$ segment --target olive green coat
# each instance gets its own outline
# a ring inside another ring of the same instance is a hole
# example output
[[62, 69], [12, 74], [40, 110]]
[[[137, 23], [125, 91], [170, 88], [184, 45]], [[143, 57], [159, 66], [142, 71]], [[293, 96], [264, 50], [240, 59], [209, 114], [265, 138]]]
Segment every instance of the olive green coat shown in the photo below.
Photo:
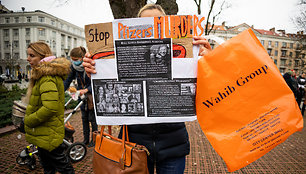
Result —
[[70, 70], [70, 61], [64, 58], [58, 58], [48, 62], [42, 62], [36, 67], [32, 69], [31, 80], [32, 85], [30, 85], [28, 90], [32, 90], [29, 100], [24, 121], [25, 125], [26, 139], [28, 142], [46, 150], [51, 151], [60, 145], [63, 141], [64, 136], [65, 132], [64, 127], [64, 89], [63, 80], [68, 74]]

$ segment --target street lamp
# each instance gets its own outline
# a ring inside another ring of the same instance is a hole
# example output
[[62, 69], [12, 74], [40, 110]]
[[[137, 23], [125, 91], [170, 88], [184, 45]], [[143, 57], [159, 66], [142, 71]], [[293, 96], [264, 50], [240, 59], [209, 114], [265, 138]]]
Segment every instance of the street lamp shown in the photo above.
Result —
[[66, 55], [67, 60], [68, 58], [69, 49], [67, 48], [65, 48], [64, 51]]

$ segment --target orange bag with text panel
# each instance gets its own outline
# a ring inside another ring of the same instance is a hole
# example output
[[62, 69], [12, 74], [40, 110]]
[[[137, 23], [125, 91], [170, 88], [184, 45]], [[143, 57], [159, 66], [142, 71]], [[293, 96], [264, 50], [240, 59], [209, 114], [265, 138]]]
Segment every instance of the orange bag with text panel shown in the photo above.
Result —
[[303, 121], [302, 116], [293, 94], [287, 85], [279, 71], [251, 29], [250, 28], [222, 44], [199, 60], [198, 65], [196, 106], [198, 121], [203, 131], [213, 147], [226, 163], [229, 171], [232, 172], [246, 166], [259, 158], [287, 139], [293, 133], [302, 129], [303, 125]]

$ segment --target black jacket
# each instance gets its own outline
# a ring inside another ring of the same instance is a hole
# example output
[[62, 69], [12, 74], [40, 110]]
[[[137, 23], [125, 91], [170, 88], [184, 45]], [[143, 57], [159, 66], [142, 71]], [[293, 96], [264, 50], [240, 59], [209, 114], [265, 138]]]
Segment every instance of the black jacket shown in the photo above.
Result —
[[[186, 156], [190, 153], [190, 145], [189, 140], [188, 133], [185, 126], [185, 123], [181, 122], [182, 123], [163, 123], [153, 124], [131, 125], [128, 126], [128, 133], [130, 141], [138, 144], [143, 145], [149, 150], [150, 154], [148, 158], [151, 162], [156, 161], [162, 161], [168, 159]], [[121, 130], [119, 137], [121, 137]]]
[[[77, 71], [71, 64], [71, 71], [67, 78], [64, 82], [64, 89], [65, 91], [69, 88], [72, 81], [72, 80], [77, 79], [77, 90], [84, 89], [88, 88], [88, 93], [92, 93], [91, 82], [90, 78], [88, 77], [84, 71]], [[81, 107], [81, 110], [85, 110], [85, 106], [84, 103]], [[83, 102], [86, 103], [88, 102]], [[84, 85], [84, 87], [82, 86]], [[82, 84], [83, 82], [83, 85]]]

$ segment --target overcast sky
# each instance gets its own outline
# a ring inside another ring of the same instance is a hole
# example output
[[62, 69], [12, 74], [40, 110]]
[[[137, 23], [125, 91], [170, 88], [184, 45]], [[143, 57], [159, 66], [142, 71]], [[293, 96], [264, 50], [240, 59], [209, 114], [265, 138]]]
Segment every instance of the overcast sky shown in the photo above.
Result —
[[[231, 8], [226, 9], [222, 14], [222, 15], [216, 23], [218, 25], [225, 21], [227, 26], [235, 26], [246, 22], [249, 26], [253, 25], [257, 29], [262, 29], [269, 30], [270, 28], [283, 29], [288, 33], [295, 33], [298, 31], [291, 20], [298, 12], [298, 8], [297, 4], [299, 0], [227, 0], [225, 1], [231, 4]], [[1, 3], [11, 10], [16, 11], [21, 11], [21, 7], [25, 7], [26, 11], [41, 10], [79, 26], [82, 27], [87, 24], [108, 22], [113, 20], [112, 12], [109, 5], [108, 0], [2, 0]], [[196, 14], [197, 12], [196, 6], [193, 0], [177, 0], [179, 7], [179, 14]], [[202, 15], [207, 16], [208, 6], [207, 0], [202, 0]], [[157, 0], [151, 0], [151, 2], [155, 2]]]

